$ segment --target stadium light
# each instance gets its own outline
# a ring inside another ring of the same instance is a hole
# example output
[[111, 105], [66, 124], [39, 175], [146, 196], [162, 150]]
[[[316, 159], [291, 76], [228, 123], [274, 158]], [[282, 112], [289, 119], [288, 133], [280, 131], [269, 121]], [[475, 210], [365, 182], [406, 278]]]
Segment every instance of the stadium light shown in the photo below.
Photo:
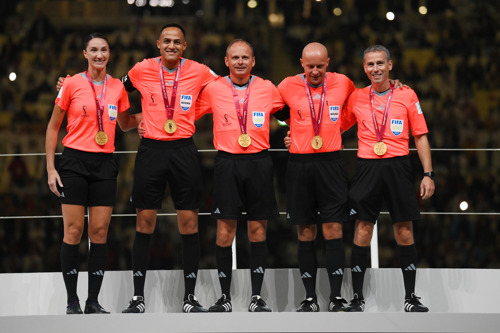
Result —
[[17, 77], [16, 73], [15, 72], [11, 72], [9, 75], [9, 80], [11, 81], [15, 81]]
[[468, 209], [468, 203], [466, 201], [462, 201], [459, 206], [462, 211], [464, 211]]
[[386, 16], [387, 20], [392, 21], [395, 19], [395, 15], [394, 13], [389, 11], [389, 12], [386, 13]]
[[340, 16], [342, 15], [342, 11], [341, 8], [336, 7], [336, 8], [333, 9], [333, 14], [336, 16]]
[[426, 15], [428, 12], [428, 10], [426, 6], [420, 6], [419, 9], [419, 13], [422, 15]]
[[252, 8], [256, 8], [258, 4], [256, 0], [249, 0], [247, 3], [247, 5], [248, 7], [254, 9]]

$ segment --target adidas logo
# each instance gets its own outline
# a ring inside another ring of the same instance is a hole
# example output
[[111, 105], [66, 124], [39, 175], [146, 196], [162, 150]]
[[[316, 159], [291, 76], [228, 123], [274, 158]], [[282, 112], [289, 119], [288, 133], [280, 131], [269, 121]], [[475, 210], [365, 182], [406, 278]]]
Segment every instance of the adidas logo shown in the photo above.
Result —
[[264, 268], [263, 270], [262, 266], [259, 266], [257, 269], [253, 270], [253, 273], [257, 273], [264, 274]]
[[290, 219], [290, 215], [291, 214], [287, 213], [287, 219]]
[[353, 209], [352, 210], [351, 208], [350, 213], [351, 216], [357, 214], [357, 211]]
[[358, 265], [352, 268], [352, 272], [354, 272], [361, 273], [362, 271], [361, 269]]
[[340, 268], [335, 271], [331, 273], [333, 274], [331, 275], [343, 275], [343, 270]]
[[66, 273], [66, 275], [74, 275], [78, 274], [78, 271], [75, 269], [72, 270]]
[[220, 214], [220, 212], [219, 208], [216, 208], [215, 212], [214, 210], [214, 214]]
[[219, 278], [226, 278], [227, 276], [223, 273], [225, 272], [220, 272], [218, 275]]
[[308, 278], [312, 278], [312, 277], [308, 272], [304, 272], [306, 273], [302, 274], [301, 278], [303, 279]]
[[185, 277], [187, 278], [192, 278], [196, 279], [196, 274], [193, 272], [191, 273], [190, 274]]
[[184, 303], [183, 308], [184, 312], [185, 312], [189, 313], [194, 307], [194, 306], [188, 303]]
[[133, 275], [133, 276], [138, 277], [143, 277], [144, 276], [140, 271], [136, 271]]
[[317, 94], [312, 98], [315, 99], [320, 99], [321, 97], [319, 93], [315, 93]]
[[60, 195], [61, 198], [65, 198], [65, 196], [64, 192], [61, 192]]
[[415, 265], [413, 264], [411, 264], [403, 270], [408, 271], [415, 271], [416, 269]]
[[104, 276], [104, 272], [101, 270], [99, 270], [92, 273], [94, 275], [100, 276]]

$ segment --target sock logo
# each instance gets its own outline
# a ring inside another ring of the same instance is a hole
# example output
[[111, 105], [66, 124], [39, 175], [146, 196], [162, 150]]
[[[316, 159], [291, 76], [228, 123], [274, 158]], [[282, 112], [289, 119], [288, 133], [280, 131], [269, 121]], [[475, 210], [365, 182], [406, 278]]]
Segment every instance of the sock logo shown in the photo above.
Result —
[[78, 270], [77, 272], [76, 268], [75, 268], [70, 271], [65, 274], [67, 275], [74, 275], [78, 274]]
[[312, 276], [307, 272], [306, 272], [302, 274], [301, 278], [305, 279], [306, 278], [312, 278]]
[[332, 275], [343, 275], [343, 270], [340, 268], [332, 272]]
[[360, 272], [362, 272], [361, 268], [357, 265], [356, 266], [352, 268], [352, 272], [362, 273]]
[[262, 266], [259, 266], [257, 269], [253, 270], [253, 273], [257, 273], [264, 274], [264, 268], [263, 270]]
[[133, 275], [135, 277], [143, 277], [144, 276], [140, 271], [136, 271]]
[[225, 272], [220, 272], [218, 275], [219, 278], [226, 278], [227, 276], [223, 273]]
[[104, 276], [104, 272], [101, 270], [99, 270], [92, 273], [94, 275], [100, 276]]
[[411, 264], [404, 269], [406, 271], [415, 271], [416, 269], [415, 265], [413, 264]]
[[196, 274], [193, 272], [191, 273], [190, 274], [185, 277], [187, 278], [192, 278], [196, 279]]

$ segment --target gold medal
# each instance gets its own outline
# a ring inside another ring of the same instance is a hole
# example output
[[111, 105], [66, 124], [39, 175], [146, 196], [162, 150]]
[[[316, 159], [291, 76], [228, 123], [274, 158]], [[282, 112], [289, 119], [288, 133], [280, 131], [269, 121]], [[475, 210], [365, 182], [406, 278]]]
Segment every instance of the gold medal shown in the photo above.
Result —
[[164, 130], [169, 134], [173, 134], [176, 131], [177, 127], [177, 126], [174, 120], [173, 119], [169, 119], [165, 122], [164, 126]]
[[387, 151], [387, 147], [385, 143], [381, 141], [375, 144], [374, 149], [375, 154], [379, 156], [383, 156]]
[[318, 135], [312, 139], [311, 144], [313, 148], [313, 149], [317, 150], [323, 147], [323, 142], [322, 138]]
[[245, 148], [249, 146], [250, 146], [251, 142], [251, 138], [248, 134], [244, 133], [240, 135], [238, 139], [238, 143], [239, 143], [241, 147]]
[[101, 146], [105, 145], [108, 141], [108, 135], [103, 131], [98, 131], [96, 135], [95, 136], [95, 140], [97, 144]]

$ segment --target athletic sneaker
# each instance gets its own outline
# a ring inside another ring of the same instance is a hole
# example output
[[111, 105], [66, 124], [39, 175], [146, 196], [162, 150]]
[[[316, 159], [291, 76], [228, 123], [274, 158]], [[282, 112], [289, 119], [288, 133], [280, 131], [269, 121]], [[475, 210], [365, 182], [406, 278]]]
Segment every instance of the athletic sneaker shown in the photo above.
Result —
[[346, 300], [338, 296], [330, 300], [328, 308], [329, 313], [330, 312], [344, 312], [347, 310], [346, 309], [343, 304], [347, 304], [347, 301]]
[[189, 294], [187, 299], [184, 301], [182, 309], [184, 313], [199, 312], [208, 312], [208, 310], [202, 306], [194, 295], [190, 294]]
[[260, 295], [254, 295], [251, 297], [251, 301], [249, 305], [248, 310], [250, 312], [272, 312]]
[[295, 311], [300, 312], [319, 312], [320, 309], [316, 299], [314, 298], [309, 297], [302, 301], [299, 308]]
[[412, 293], [410, 298], [405, 300], [404, 304], [404, 308], [405, 312], [427, 312], [429, 311], [428, 307], [425, 306], [419, 301], [420, 297], [418, 297], [413, 293]]
[[109, 312], [102, 307], [97, 301], [87, 301], [85, 306], [84, 313], [87, 314], [110, 314], [110, 312]]
[[80, 306], [78, 298], [68, 303], [67, 307], [66, 314], [83, 314], [83, 313]]
[[351, 300], [349, 304], [346, 308], [346, 312], [364, 312], [365, 307], [365, 303], [364, 299], [359, 298], [357, 294], [354, 294], [354, 296], [352, 300]]
[[129, 303], [128, 307], [121, 312], [123, 313], [143, 313], [145, 312], [145, 308], [144, 297], [142, 296], [133, 296], [132, 300]]
[[216, 303], [209, 308], [209, 312], [232, 312], [232, 308], [231, 301], [228, 299], [227, 298], [225, 294], [222, 294], [222, 297], [218, 299]]

